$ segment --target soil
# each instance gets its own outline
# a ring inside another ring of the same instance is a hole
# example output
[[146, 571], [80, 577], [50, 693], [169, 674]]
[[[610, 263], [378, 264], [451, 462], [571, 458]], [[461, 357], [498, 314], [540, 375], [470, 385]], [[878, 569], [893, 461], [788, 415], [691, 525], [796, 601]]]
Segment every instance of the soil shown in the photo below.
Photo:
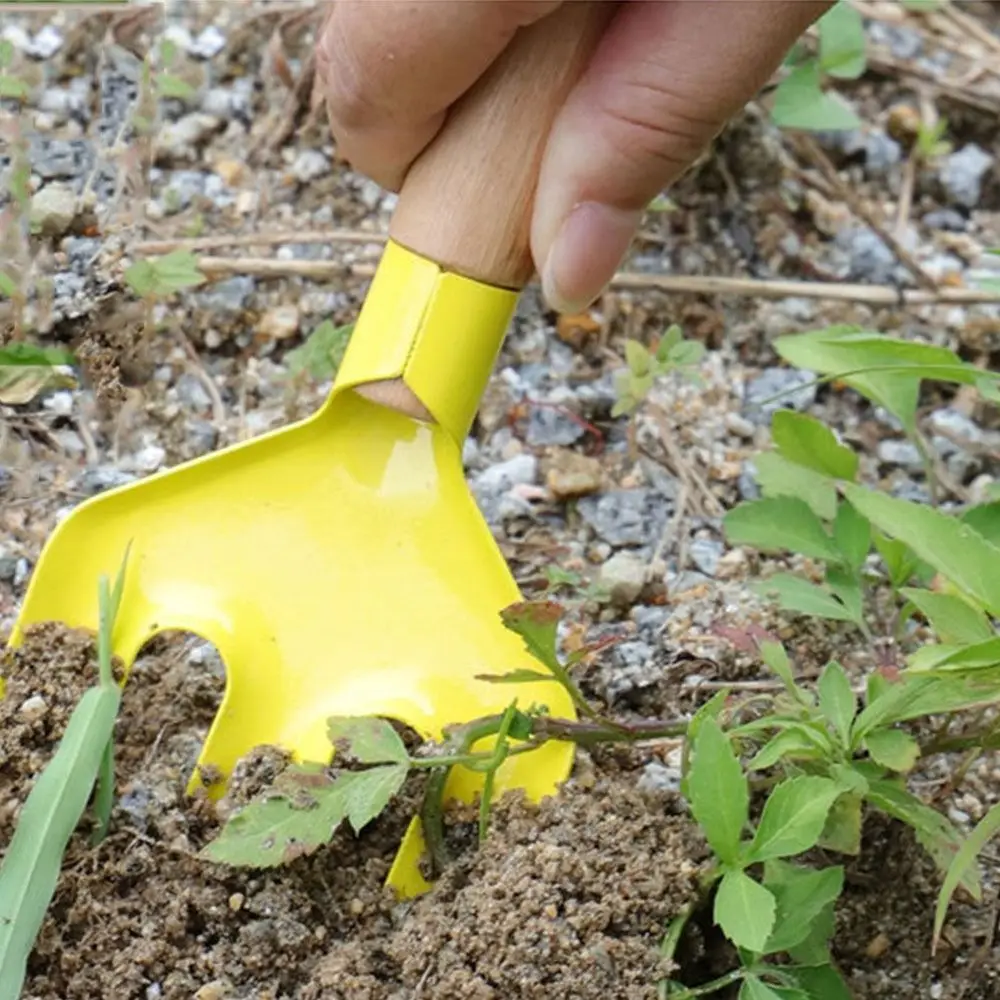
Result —
[[[53, 29], [64, 44], [49, 56], [17, 57], [13, 66], [34, 88], [23, 109], [33, 147], [33, 185], [94, 186], [98, 196], [58, 236], [33, 236], [28, 314], [40, 342], [72, 346], [81, 364], [81, 385], [0, 409], [0, 640], [12, 624], [45, 538], [77, 503], [113, 485], [226, 447], [308, 414], [326, 397], [329, 379], [289, 373], [289, 356], [321, 322], [350, 323], [363, 301], [395, 201], [337, 158], [320, 107], [308, 104], [311, 5], [251, 1], [127, 9], [5, 11], [3, 23], [46, 45]], [[266, 747], [245, 760], [221, 804], [185, 796], [185, 786], [223, 693], [224, 668], [202, 641], [175, 635], [156, 638], [133, 664], [116, 733], [116, 798], [108, 840], [91, 848], [85, 824], [74, 839], [30, 965], [24, 1000], [452, 1000], [653, 1000], [665, 974], [695, 986], [735, 967], [735, 955], [712, 928], [711, 899], [693, 916], [670, 967], [658, 950], [666, 924], [695, 898], [706, 849], [675, 789], [676, 745], [582, 753], [559, 795], [531, 805], [512, 795], [496, 805], [487, 844], [475, 847], [474, 816], [456, 808], [446, 818], [456, 860], [428, 895], [402, 904], [383, 883], [420, 794], [416, 781], [358, 837], [341, 830], [328, 847], [272, 872], [234, 871], [196, 858], [227, 812], [275, 777], [284, 760]], [[748, 587], [764, 570], [816, 570], [815, 564], [727, 547], [718, 518], [746, 494], [747, 467], [769, 436], [747, 399], [757, 379], [787, 375], [772, 345], [778, 335], [845, 322], [947, 346], [987, 369], [1000, 365], [1000, 310], [995, 303], [965, 307], [720, 295], [614, 285], [586, 315], [555, 318], [527, 288], [467, 444], [466, 470], [524, 595], [542, 596], [551, 566], [580, 576], [556, 594], [569, 608], [567, 644], [614, 633], [623, 643], [580, 673], [588, 696], [633, 720], [687, 716], [725, 683], [752, 693], [773, 683], [749, 648], [761, 630], [780, 637], [806, 680], [836, 656], [859, 685], [881, 656], [846, 625], [780, 613]], [[1000, 239], [1000, 82], [994, 49], [952, 18], [866, 0], [871, 66], [857, 81], [836, 81], [865, 123], [848, 137], [817, 137], [841, 183], [892, 231], [902, 202], [908, 252], [946, 285], [964, 284]], [[913, 286], [912, 274], [862, 225], [843, 191], [752, 103], [669, 193], [670, 206], [649, 211], [623, 269], [633, 274]], [[936, 956], [929, 942], [940, 875], [905, 826], [869, 814], [861, 857], [849, 861], [833, 952], [858, 1000], [993, 1000], [1000, 995], [1000, 950], [994, 941], [1000, 860], [990, 847], [983, 854], [984, 903], [955, 900]], [[81, 692], [96, 676], [92, 638], [50, 624], [0, 660], [0, 858], [21, 803], [53, 749]], [[902, 442], [897, 425], [854, 393], [826, 385], [801, 404], [859, 452], [864, 479], [908, 496], [927, 494], [922, 472], [883, 453]], [[609, 375], [622, 364], [626, 336], [652, 343], [672, 322], [708, 347], [700, 386], [664, 379], [632, 422], [610, 417]], [[948, 457], [947, 501], [966, 502], [1000, 480], [998, 414], [964, 392], [927, 387], [920, 415], [956, 414], [965, 443]], [[947, 193], [936, 164], [907, 171], [907, 148], [889, 142], [928, 102], [947, 119], [947, 137], [960, 152], [975, 142], [992, 160], [972, 204]], [[125, 126], [135, 104], [137, 62], [168, 29], [182, 54], [174, 72], [194, 87], [194, 98], [165, 100], [150, 171], [129, 155], [144, 148]], [[910, 783], [967, 831], [1000, 796], [996, 754], [984, 754], [953, 789], [953, 757], [919, 763]], [[123, 280], [124, 265], [164, 251], [141, 249], [150, 239], [193, 250], [209, 280], [147, 310]], [[640, 559], [655, 578], [637, 595], [609, 600], [590, 593], [618, 552]], [[535, 460], [531, 475], [494, 495], [482, 483], [500, 463]], [[1000, 38], [997, 5], [974, 3], [962, 8]], [[623, 505], [602, 523], [587, 502], [598, 497]], [[0, 344], [13, 334], [13, 307], [0, 300]], [[15, 231], [0, 214], [0, 239]], [[302, 269], [325, 261], [324, 276]]]

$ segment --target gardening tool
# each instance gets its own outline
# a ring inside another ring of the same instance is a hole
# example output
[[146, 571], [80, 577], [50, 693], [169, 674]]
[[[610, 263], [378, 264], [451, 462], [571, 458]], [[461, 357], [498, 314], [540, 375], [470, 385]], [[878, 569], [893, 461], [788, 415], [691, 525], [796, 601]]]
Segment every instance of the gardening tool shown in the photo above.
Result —
[[[502, 711], [515, 692], [523, 705], [546, 703], [553, 713], [573, 718], [573, 706], [558, 684], [497, 685], [475, 677], [534, 665], [519, 638], [503, 626], [499, 611], [522, 597], [465, 481], [460, 454], [517, 300], [533, 271], [528, 248], [529, 209], [543, 144], [555, 110], [582, 69], [614, 5], [571, 2], [519, 35], [510, 49], [452, 113], [442, 132], [411, 169], [402, 187], [385, 249], [332, 388], [321, 409], [302, 421], [89, 499], [61, 522], [43, 548], [10, 642], [18, 646], [28, 625], [50, 620], [95, 630], [99, 574], [115, 576], [130, 546], [113, 647], [127, 668], [150, 638], [169, 629], [195, 633], [214, 645], [226, 666], [226, 691], [198, 760], [226, 778], [239, 757], [258, 744], [282, 746], [300, 760], [327, 761], [333, 756], [325, 725], [330, 715], [378, 715], [397, 719], [427, 738], [440, 738], [443, 726]], [[534, 799], [554, 792], [571, 765], [571, 745], [555, 743], [509, 759], [496, 777], [496, 792], [518, 786]], [[397, 856], [389, 881], [404, 895], [427, 887], [415, 865], [422, 843], [416, 821]], [[481, 776], [455, 767], [447, 794], [469, 801], [482, 784]]]

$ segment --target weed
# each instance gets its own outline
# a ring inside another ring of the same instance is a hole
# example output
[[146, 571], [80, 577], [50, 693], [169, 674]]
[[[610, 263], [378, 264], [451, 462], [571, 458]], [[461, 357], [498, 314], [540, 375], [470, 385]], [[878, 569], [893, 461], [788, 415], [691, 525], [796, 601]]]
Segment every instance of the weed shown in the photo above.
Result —
[[618, 397], [611, 411], [611, 416], [631, 415], [642, 403], [656, 380], [676, 371], [681, 371], [696, 384], [700, 384], [700, 377], [694, 369], [705, 353], [704, 345], [700, 341], [684, 339], [680, 327], [674, 324], [665, 332], [652, 352], [638, 340], [630, 339], [625, 341], [626, 367], [616, 374], [615, 384]]
[[205, 282], [205, 275], [199, 270], [196, 256], [191, 251], [177, 250], [162, 256], [137, 260], [126, 268], [123, 276], [130, 289], [144, 301], [146, 311], [144, 336], [148, 336], [154, 329], [154, 309], [157, 301], [185, 289], [199, 286]]
[[334, 325], [330, 320], [325, 320], [308, 335], [301, 345], [288, 352], [286, 359], [290, 375], [294, 379], [304, 374], [319, 382], [332, 380], [335, 376], [346, 351], [354, 325], [350, 324], [339, 326]]
[[65, 848], [77, 827], [96, 786], [94, 809], [97, 822], [94, 841], [101, 839], [106, 831], [113, 795], [113, 732], [121, 701], [121, 689], [112, 672], [112, 636], [123, 588], [126, 555], [112, 589], [102, 576], [99, 591], [100, 619], [97, 641], [100, 681], [85, 692], [73, 711], [55, 753], [34, 784], [22, 808], [0, 870], [0, 1000], [15, 1000], [21, 995], [27, 961], [57, 885]]
[[808, 131], [828, 131], [851, 130], [860, 127], [861, 122], [857, 115], [839, 95], [823, 90], [824, 77], [851, 80], [859, 78], [866, 70], [866, 38], [861, 15], [848, 0], [840, 0], [817, 21], [818, 45], [816, 54], [808, 53], [801, 44], [795, 45], [784, 62], [788, 72], [775, 89], [771, 111], [772, 120], [780, 127]]

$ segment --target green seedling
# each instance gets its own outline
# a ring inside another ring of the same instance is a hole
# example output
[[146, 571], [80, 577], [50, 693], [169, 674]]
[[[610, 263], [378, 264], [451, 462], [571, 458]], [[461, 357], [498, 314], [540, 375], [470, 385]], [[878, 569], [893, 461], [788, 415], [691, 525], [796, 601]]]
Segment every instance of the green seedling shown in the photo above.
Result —
[[145, 307], [145, 318], [144, 335], [148, 336], [154, 328], [153, 312], [156, 302], [184, 290], [202, 285], [207, 280], [198, 267], [197, 257], [191, 251], [177, 250], [162, 256], [135, 261], [126, 268], [123, 275], [125, 282], [136, 295], [143, 299]]
[[859, 78], [866, 70], [866, 39], [861, 14], [846, 0], [840, 0], [817, 22], [818, 40], [818, 53], [806, 54], [799, 45], [794, 48], [785, 61], [788, 72], [775, 89], [771, 113], [772, 120], [781, 128], [811, 131], [831, 131], [852, 130], [861, 126], [861, 120], [840, 95], [824, 90], [824, 77], [851, 80]]
[[44, 348], [22, 342], [15, 342], [0, 348], [0, 403], [12, 406], [28, 403], [44, 391], [62, 388], [75, 388], [77, 383], [73, 370], [75, 359], [71, 352], [57, 348]]
[[0, 871], [0, 1000], [16, 1000], [21, 994], [28, 959], [57, 885], [65, 849], [78, 826], [97, 782], [95, 808], [100, 834], [106, 830], [113, 793], [113, 732], [121, 702], [121, 689], [112, 672], [111, 639], [123, 588], [126, 555], [112, 590], [104, 576], [99, 583], [100, 621], [98, 637], [99, 683], [85, 692], [71, 715], [54, 756], [37, 779], [22, 808]]
[[288, 352], [285, 358], [290, 375], [293, 379], [304, 374], [318, 382], [322, 382], [334, 379], [347, 348], [354, 327], [353, 323], [337, 326], [329, 320], [324, 320], [305, 339], [301, 345]]
[[664, 334], [652, 353], [638, 340], [630, 339], [625, 341], [626, 368], [617, 374], [615, 381], [618, 398], [611, 411], [613, 417], [631, 414], [640, 406], [656, 380], [676, 371], [681, 371], [692, 381], [699, 385], [700, 380], [695, 368], [705, 354], [705, 347], [700, 341], [684, 340], [680, 326], [672, 325]]

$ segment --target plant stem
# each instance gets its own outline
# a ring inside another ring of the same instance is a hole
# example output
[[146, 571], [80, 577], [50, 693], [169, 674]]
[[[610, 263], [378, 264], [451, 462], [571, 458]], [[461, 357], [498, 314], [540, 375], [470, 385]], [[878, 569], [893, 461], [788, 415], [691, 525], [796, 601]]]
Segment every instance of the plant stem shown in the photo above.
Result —
[[747, 970], [743, 968], [738, 968], [716, 979], [696, 987], [688, 987], [680, 991], [672, 993], [661, 992], [661, 996], [668, 1000], [689, 1000], [693, 998], [710, 995], [738, 982], [744, 978]]

